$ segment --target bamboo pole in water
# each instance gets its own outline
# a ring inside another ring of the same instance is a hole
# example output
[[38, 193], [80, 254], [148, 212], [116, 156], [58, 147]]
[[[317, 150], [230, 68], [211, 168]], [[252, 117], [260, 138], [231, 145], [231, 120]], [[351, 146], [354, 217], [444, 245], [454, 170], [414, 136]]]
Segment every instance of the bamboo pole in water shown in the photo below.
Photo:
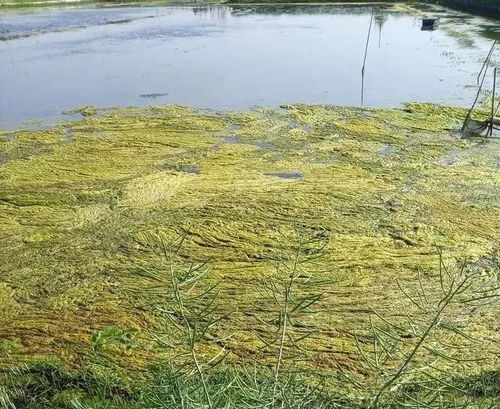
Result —
[[468, 122], [478, 100], [485, 80], [489, 65], [489, 61], [494, 48], [496, 44], [496, 40], [492, 46], [485, 60], [478, 76], [478, 81], [482, 74], [482, 78], [478, 84], [478, 88], [476, 96], [474, 101], [465, 118], [461, 131], [465, 131]]
[[477, 78], [477, 85], [479, 85], [481, 75], [489, 62], [490, 59], [497, 42], [496, 39], [491, 47], [489, 52], [478, 75]]
[[494, 121], [495, 111], [495, 101], [496, 85], [497, 71], [497, 67], [494, 68], [493, 79], [492, 99], [492, 101], [490, 127], [489, 132], [489, 136], [492, 136], [493, 132]]
[[364, 77], [366, 64], [368, 48], [369, 44], [372, 25], [374, 17], [374, 9], [372, 9], [371, 17], [370, 21], [369, 26], [365, 48], [364, 59], [362, 69], [362, 74], [361, 95], [361, 105], [363, 105], [364, 101]]

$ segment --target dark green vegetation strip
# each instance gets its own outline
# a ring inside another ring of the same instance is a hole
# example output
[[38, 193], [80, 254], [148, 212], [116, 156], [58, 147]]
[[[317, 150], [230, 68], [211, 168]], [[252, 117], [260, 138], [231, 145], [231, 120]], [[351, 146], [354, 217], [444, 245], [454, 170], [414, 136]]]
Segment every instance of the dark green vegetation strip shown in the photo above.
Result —
[[[163, 318], [156, 307], [165, 300], [168, 281], [152, 281], [144, 271], [168, 275], [164, 257], [155, 250], [150, 238], [160, 235], [167, 240], [187, 236], [178, 256], [184, 264], [209, 262], [211, 280], [219, 282], [219, 310], [228, 316], [210, 331], [210, 338], [225, 340], [220, 344], [202, 344], [198, 353], [210, 355], [222, 347], [231, 352], [227, 360], [245, 366], [274, 364], [273, 356], [259, 350], [268, 331], [254, 316], [265, 312], [269, 302], [262, 297], [261, 279], [274, 273], [276, 254], [285, 254], [305, 237], [315, 237], [325, 245], [312, 264], [304, 267], [306, 273], [320, 280], [317, 289], [324, 295], [305, 325], [316, 332], [302, 344], [309, 357], [297, 363], [299, 369], [322, 374], [329, 394], [348, 388], [343, 397], [354, 393], [338, 379], [339, 368], [364, 376], [356, 340], [369, 340], [369, 313], [374, 309], [388, 320], [403, 318], [398, 280], [416, 284], [420, 276], [431, 277], [439, 267], [435, 247], [443, 247], [450, 266], [467, 257], [476, 271], [489, 280], [498, 280], [500, 188], [498, 175], [499, 141], [461, 140], [452, 133], [466, 114], [463, 109], [412, 103], [403, 110], [381, 110], [295, 105], [283, 111], [264, 110], [211, 115], [176, 106], [102, 111], [84, 108], [85, 119], [49, 130], [0, 133], [0, 366], [9, 374], [3, 384], [24, 396], [34, 394], [34, 408], [41, 397], [57, 407], [67, 393], [111, 394], [113, 399], [140, 399], [134, 394], [153, 377], [150, 365], [172, 356], [171, 350], [158, 347], [150, 335], [162, 330]], [[460, 359], [474, 360], [465, 368], [452, 364], [445, 367], [448, 378], [460, 378], [470, 391], [487, 370], [494, 375], [499, 367], [498, 310], [490, 309], [473, 319], [461, 315], [461, 330], [482, 343], [460, 350]], [[476, 394], [498, 394], [493, 386]], [[428, 354], [439, 354], [430, 344]], [[427, 359], [419, 351], [418, 360]]]
[[228, 0], [224, 3], [231, 4], [291, 4], [317, 4], [321, 3], [340, 4], [345, 3], [372, 4], [394, 3], [414, 5], [426, 5], [430, 4], [446, 6], [452, 8], [487, 17], [499, 19], [500, 17], [500, 2], [497, 0], [441, 0], [419, 1], [385, 0], [366, 0], [362, 1], [356, 0], [341, 0], [337, 1], [327, 0]]
[[[354, 3], [361, 4], [380, 3], [423, 4], [424, 2], [420, 1], [384, 0], [306, 0], [214, 0], [206, 0], [202, 2], [177, 0], [148, 0], [146, 1], [134, 0], [48, 0], [0, 0], [0, 8], [33, 7], [76, 5], [126, 6], [141, 5], [157, 5], [161, 6], [176, 5], [192, 5], [196, 6], [205, 5], [228, 4], [263, 4], [267, 5], [278, 4], [331, 4]], [[491, 18], [500, 18], [500, 4], [498, 0], [431, 0], [424, 3], [427, 4], [437, 4], [442, 5]]]
[[438, 0], [438, 4], [440, 4], [454, 8], [462, 10], [475, 14], [479, 14], [488, 17], [493, 18], [500, 19], [500, 2], [497, 0]]

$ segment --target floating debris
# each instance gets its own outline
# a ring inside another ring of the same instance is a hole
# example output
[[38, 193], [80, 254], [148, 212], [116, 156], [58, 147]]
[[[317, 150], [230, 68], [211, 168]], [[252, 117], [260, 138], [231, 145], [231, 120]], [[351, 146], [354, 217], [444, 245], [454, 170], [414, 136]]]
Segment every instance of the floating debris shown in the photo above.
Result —
[[422, 23], [421, 30], [424, 31], [431, 31], [436, 30], [439, 26], [439, 24], [440, 18], [424, 18], [423, 20], [422, 18]]
[[141, 94], [140, 97], [145, 98], [156, 99], [164, 96], [168, 96], [170, 94], [168, 93], [147, 93], [145, 94]]
[[133, 21], [132, 19], [121, 19], [117, 20], [110, 20], [105, 22], [104, 24], [107, 25], [121, 24], [125, 24], [129, 23]]

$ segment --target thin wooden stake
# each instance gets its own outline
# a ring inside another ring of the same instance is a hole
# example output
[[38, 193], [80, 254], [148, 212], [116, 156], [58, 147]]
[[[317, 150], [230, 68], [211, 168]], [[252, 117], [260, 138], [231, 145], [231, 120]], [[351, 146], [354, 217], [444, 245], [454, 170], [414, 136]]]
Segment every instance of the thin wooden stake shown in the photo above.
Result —
[[489, 136], [492, 136], [493, 132], [494, 121], [495, 111], [495, 101], [496, 85], [497, 71], [497, 67], [494, 68], [493, 81], [492, 100], [492, 107], [490, 123]]
[[361, 105], [363, 105], [364, 101], [364, 77], [366, 64], [368, 48], [370, 39], [372, 25], [374, 17], [374, 9], [372, 9], [372, 11], [367, 37], [365, 48], [364, 59], [362, 69], [362, 76], [361, 97]]

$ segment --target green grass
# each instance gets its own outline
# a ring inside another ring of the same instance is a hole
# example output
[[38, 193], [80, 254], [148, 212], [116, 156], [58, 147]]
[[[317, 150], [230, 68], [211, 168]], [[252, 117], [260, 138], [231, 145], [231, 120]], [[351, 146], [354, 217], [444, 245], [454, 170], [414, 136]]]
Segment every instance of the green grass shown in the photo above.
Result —
[[[157, 366], [151, 369], [152, 381], [128, 389], [108, 379], [83, 373], [69, 373], [53, 365], [40, 363], [15, 372], [15, 377], [11, 376], [9, 381], [3, 380], [4, 389], [0, 393], [0, 402], [6, 409], [11, 407], [30, 409], [40, 408], [55, 409], [65, 408], [92, 409], [123, 409], [204, 407], [200, 383], [187, 376], [180, 377], [168, 367]], [[272, 385], [269, 381], [269, 373], [264, 369], [250, 368], [246, 370], [239, 368], [225, 368], [213, 373], [207, 382], [208, 390], [215, 399], [215, 408], [234, 408], [247, 407], [258, 408], [269, 407], [275, 396]], [[286, 391], [287, 397], [285, 408], [353, 409], [364, 409], [367, 403], [348, 396], [338, 396], [316, 386], [308, 386], [307, 380], [299, 374], [292, 374], [280, 387]], [[460, 406], [445, 405], [446, 398], [443, 399], [443, 407], [461, 407], [490, 408], [499, 401], [498, 381], [499, 371], [488, 373], [476, 378], [446, 379], [450, 383], [455, 382], [460, 386], [462, 394], [467, 397]], [[403, 392], [409, 396], [417, 396], [431, 387], [428, 383], [424, 389], [408, 388]], [[403, 405], [388, 403], [378, 407], [383, 408], [397, 408]], [[278, 399], [273, 407], [280, 408], [282, 403]], [[463, 406], [467, 399], [476, 405]], [[417, 408], [440, 407], [422, 405]], [[191, 402], [194, 406], [187, 406], [186, 401]]]

